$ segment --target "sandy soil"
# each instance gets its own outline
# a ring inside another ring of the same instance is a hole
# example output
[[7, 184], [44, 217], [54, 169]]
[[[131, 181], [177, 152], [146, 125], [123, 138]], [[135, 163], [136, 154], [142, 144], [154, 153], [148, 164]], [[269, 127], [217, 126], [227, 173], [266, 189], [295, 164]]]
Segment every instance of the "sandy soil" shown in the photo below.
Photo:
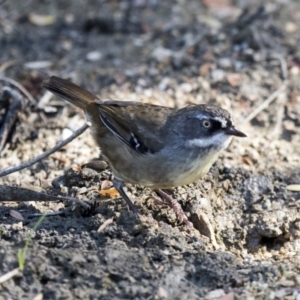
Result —
[[[40, 85], [50, 74], [68, 78], [95, 93], [102, 99], [135, 100], [180, 108], [191, 103], [213, 103], [228, 109], [235, 119], [236, 127], [248, 135], [247, 139], [235, 139], [206, 176], [198, 182], [171, 190], [171, 194], [178, 199], [195, 228], [191, 228], [178, 224], [174, 213], [167, 207], [153, 205], [152, 190], [127, 184], [127, 192], [142, 212], [138, 215], [129, 212], [122, 198], [105, 196], [101, 188], [110, 186], [111, 173], [103, 161], [100, 173], [83, 165], [99, 157], [100, 152], [87, 131], [61, 150], [31, 167], [0, 179], [2, 185], [19, 186], [51, 195], [70, 195], [93, 205], [87, 210], [66, 201], [47, 202], [29, 201], [0, 202], [0, 277], [18, 266], [17, 250], [23, 247], [41, 213], [49, 210], [58, 214], [46, 217], [30, 243], [25, 268], [22, 274], [0, 284], [0, 299], [261, 299], [300, 299], [300, 193], [288, 190], [287, 185], [300, 184], [300, 74], [300, 5], [297, 0], [264, 1], [263, 7], [256, 1], [179, 0], [157, 1], [153, 0], [127, 1], [32, 1], [7, 1], [0, 6], [0, 88], [13, 87], [4, 77], [12, 78], [24, 86], [34, 98], [34, 103], [25, 97], [15, 125], [0, 156], [0, 169], [12, 166], [44, 152], [66, 137], [86, 121], [80, 110], [57, 98], [45, 98]], [[250, 120], [251, 113], [277, 91], [273, 101]], [[0, 103], [0, 126], [10, 105]], [[17, 216], [14, 211], [20, 212], [24, 220]]]

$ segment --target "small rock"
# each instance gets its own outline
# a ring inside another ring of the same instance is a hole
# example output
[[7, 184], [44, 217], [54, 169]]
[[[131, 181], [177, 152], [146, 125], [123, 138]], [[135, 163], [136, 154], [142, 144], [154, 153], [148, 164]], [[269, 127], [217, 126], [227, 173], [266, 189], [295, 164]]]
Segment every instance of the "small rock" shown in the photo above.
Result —
[[210, 63], [204, 63], [200, 66], [199, 71], [199, 75], [204, 77], [204, 75], [205, 77], [211, 68], [212, 64]]
[[85, 194], [87, 192], [87, 188], [85, 187], [80, 187], [82, 188], [78, 189], [77, 194], [81, 195], [79, 194]]
[[245, 65], [242, 61], [236, 61], [238, 60], [234, 61], [234, 71], [237, 72], [242, 72], [243, 69]]
[[290, 185], [286, 186], [286, 189], [290, 191], [299, 192], [300, 192], [300, 184], [293, 184], [295, 185]]
[[61, 194], [65, 194], [64, 195], [68, 194], [68, 187], [66, 186], [62, 186], [60, 189]]
[[211, 73], [211, 77], [213, 82], [218, 82], [222, 81], [225, 77], [225, 73], [224, 71], [220, 69], [215, 69], [217, 70], [213, 70]]
[[50, 61], [31, 61], [33, 62], [28, 62], [24, 64], [25, 67], [31, 69], [40, 69], [47, 68], [51, 67], [53, 63]]
[[208, 299], [213, 299], [211, 300], [219, 298], [225, 295], [225, 293], [223, 289], [217, 289], [212, 291], [211, 291], [207, 294], [206, 294], [205, 298]]
[[293, 280], [289, 280], [285, 278], [280, 278], [282, 279], [278, 282], [281, 286], [288, 287], [294, 287], [296, 285], [294, 281]]
[[209, 238], [214, 247], [217, 249], [219, 248], [219, 245], [217, 244], [214, 232], [214, 230], [211, 224], [207, 215], [199, 209], [195, 209], [197, 208], [195, 206], [194, 209], [191, 211], [196, 211], [192, 213], [191, 218], [193, 224], [195, 228], [196, 229], [203, 235]]
[[64, 128], [61, 135], [61, 140], [64, 140], [70, 137], [73, 133], [70, 129], [66, 128]]
[[158, 85], [158, 89], [163, 91], [167, 89], [169, 85], [170, 81], [170, 78], [168, 77], [164, 77], [160, 82]]
[[192, 85], [188, 83], [183, 83], [180, 85], [180, 89], [185, 93], [190, 93], [193, 89]]
[[169, 295], [168, 294], [167, 290], [165, 289], [161, 286], [158, 288], [158, 294], [159, 298], [165, 299], [163, 298], [168, 298]]
[[223, 57], [225, 58], [220, 58], [218, 61], [218, 66], [222, 69], [230, 69], [232, 66], [232, 62], [230, 58], [229, 58]]
[[135, 69], [126, 69], [125, 71], [124, 69], [124, 74], [129, 77], [132, 78], [132, 77], [136, 77], [138, 75], [138, 71]]
[[288, 22], [285, 24], [285, 28], [286, 32], [291, 33], [293, 33], [297, 31], [298, 27], [296, 23], [292, 22]]
[[108, 165], [106, 162], [101, 160], [96, 159], [91, 161], [86, 164], [82, 165], [82, 167], [86, 167], [100, 172], [106, 169], [107, 169]]
[[241, 74], [235, 73], [231, 73], [227, 74], [226, 78], [229, 84], [233, 87], [237, 87], [240, 83], [243, 77]]
[[171, 50], [164, 48], [160, 47], [158, 48], [157, 48], [153, 51], [151, 56], [157, 61], [160, 62], [169, 62], [171, 57], [173, 53]]
[[285, 288], [283, 288], [275, 292], [275, 297], [280, 298], [278, 299], [283, 299], [283, 297], [284, 297], [290, 293], [290, 290]]
[[97, 51], [91, 51], [93, 52], [89, 52], [86, 56], [86, 59], [92, 62], [99, 61], [102, 57], [103, 56], [101, 52]]
[[12, 224], [12, 226], [11, 226], [13, 230], [18, 230], [23, 228], [23, 222], [20, 222]]
[[59, 110], [55, 107], [51, 106], [44, 106], [43, 108], [44, 112], [49, 114], [51, 113], [55, 113]]

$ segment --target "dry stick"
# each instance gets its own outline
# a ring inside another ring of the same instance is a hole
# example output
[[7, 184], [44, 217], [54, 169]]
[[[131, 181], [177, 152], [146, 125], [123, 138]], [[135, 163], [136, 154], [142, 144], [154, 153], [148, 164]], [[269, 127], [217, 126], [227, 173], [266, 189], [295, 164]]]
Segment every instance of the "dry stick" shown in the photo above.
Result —
[[91, 122], [88, 122], [74, 132], [71, 136], [64, 140], [60, 142], [54, 147], [53, 148], [48, 150], [42, 154], [24, 163], [17, 166], [7, 168], [1, 171], [0, 172], [0, 177], [2, 177], [21, 170], [31, 166], [41, 160], [55, 152], [63, 147], [74, 139], [80, 135], [91, 126]]
[[[20, 64], [20, 61], [14, 60], [9, 60], [11, 61], [4, 62], [0, 67], [0, 73], [2, 73], [7, 69], [13, 66]], [[1, 2], [0, 4], [1, 6]]]
[[19, 268], [17, 268], [13, 269], [14, 270], [8, 272], [0, 277], [0, 284], [2, 284], [9, 280], [10, 279], [16, 276], [21, 276], [22, 273], [21, 272]]
[[68, 196], [55, 196], [42, 193], [32, 190], [21, 187], [10, 186], [6, 185], [0, 185], [0, 202], [19, 201], [47, 201], [45, 202], [51, 201], [68, 200], [66, 201], [72, 202], [76, 204], [79, 204], [84, 207], [88, 209], [90, 209], [90, 205], [86, 204], [84, 201]]
[[[66, 212], [64, 211], [53, 212], [51, 211], [47, 211], [46, 216], [46, 217], [50, 216], [54, 216], [63, 214]], [[43, 213], [33, 213], [35, 214], [31, 214], [27, 215], [27, 218], [35, 217], [39, 217], [43, 216]]]
[[281, 75], [283, 80], [287, 79], [288, 77], [287, 63], [285, 58], [284, 55], [277, 53], [271, 53], [269, 54], [271, 59], [277, 59], [279, 61], [281, 70]]
[[20, 84], [16, 81], [12, 79], [5, 76], [0, 76], [0, 81], [6, 82], [12, 85], [18, 89], [29, 99], [32, 104], [36, 104], [37, 101], [33, 98], [31, 94]]
[[281, 100], [280, 98], [282, 97], [278, 97], [279, 98], [277, 104], [277, 111], [275, 124], [272, 127], [274, 128], [268, 132], [268, 136], [272, 139], [276, 139], [277, 140], [281, 134], [282, 124], [282, 123], [284, 119], [285, 106], [287, 98], [283, 96]]
[[110, 218], [103, 222], [100, 226], [97, 231], [98, 233], [102, 231], [110, 224], [114, 221], [114, 220], [113, 216], [112, 218]]
[[287, 85], [288, 81], [285, 81], [280, 87], [279, 89], [278, 89], [271, 95], [261, 104], [247, 117], [243, 123], [246, 123], [252, 120], [258, 114], [263, 110], [270, 105], [270, 103], [276, 99], [287, 87]]

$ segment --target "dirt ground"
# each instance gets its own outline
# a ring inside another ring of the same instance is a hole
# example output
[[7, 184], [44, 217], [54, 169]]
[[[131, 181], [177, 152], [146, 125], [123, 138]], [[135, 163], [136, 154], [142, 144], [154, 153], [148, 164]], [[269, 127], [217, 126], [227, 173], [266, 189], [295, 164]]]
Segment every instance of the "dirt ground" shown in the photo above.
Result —
[[[174, 214], [167, 206], [154, 206], [151, 189], [126, 184], [127, 192], [141, 211], [139, 215], [133, 214], [120, 197], [110, 197], [103, 189], [111, 186], [111, 173], [105, 162], [101, 163], [101, 172], [82, 166], [101, 155], [88, 130], [62, 149], [29, 168], [0, 179], [2, 185], [19, 186], [51, 195], [70, 195], [92, 205], [88, 210], [66, 201], [45, 202], [33, 201], [4, 202], [0, 203], [0, 277], [18, 266], [17, 250], [23, 247], [41, 212], [50, 211], [30, 243], [24, 273], [0, 284], [0, 299], [249, 299], [300, 299], [300, 192], [287, 189], [290, 184], [300, 186], [300, 4], [298, 0], [252, 1], [202, 0], [47, 1], [3, 1], [0, 7], [0, 89], [7, 87], [17, 88], [6, 80], [10, 77], [26, 88], [34, 100], [24, 97], [16, 125], [11, 131], [0, 157], [0, 169], [18, 164], [42, 153], [84, 124], [86, 118], [80, 110], [58, 98], [45, 95], [40, 83], [51, 75], [68, 78], [95, 93], [102, 99], [134, 100], [179, 108], [192, 103], [212, 103], [229, 110], [233, 115], [237, 128], [249, 136], [244, 139], [235, 139], [204, 178], [198, 182], [169, 191], [182, 205], [194, 227], [179, 225]], [[0, 127], [10, 106], [0, 103]], [[21, 220], [14, 211], [18, 211], [25, 220]]]

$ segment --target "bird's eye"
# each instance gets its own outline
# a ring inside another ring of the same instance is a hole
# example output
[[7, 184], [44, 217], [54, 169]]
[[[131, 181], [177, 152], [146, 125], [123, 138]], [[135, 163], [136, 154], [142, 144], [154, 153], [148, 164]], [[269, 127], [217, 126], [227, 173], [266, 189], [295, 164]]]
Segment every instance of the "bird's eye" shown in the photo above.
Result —
[[203, 127], [206, 128], [210, 128], [211, 126], [211, 122], [208, 120], [204, 120], [202, 123]]

